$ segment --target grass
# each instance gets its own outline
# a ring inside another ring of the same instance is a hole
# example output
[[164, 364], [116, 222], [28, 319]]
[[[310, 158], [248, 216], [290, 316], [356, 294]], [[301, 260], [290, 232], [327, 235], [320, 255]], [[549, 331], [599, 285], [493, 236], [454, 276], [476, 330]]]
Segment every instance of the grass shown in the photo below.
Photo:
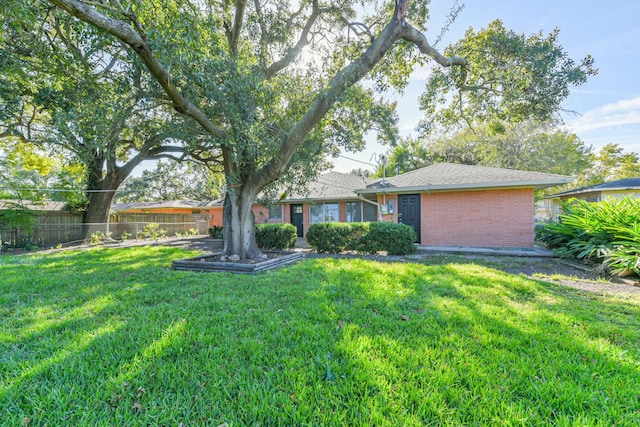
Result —
[[256, 277], [171, 271], [170, 260], [196, 255], [176, 248], [148, 247], [123, 249], [94, 249], [88, 251], [0, 258], [0, 424], [9, 425], [220, 426], [268, 425], [359, 426], [478, 426], [483, 425], [640, 426], [640, 300], [636, 297], [605, 297], [508, 274], [475, 264], [391, 264], [360, 260], [313, 259]]

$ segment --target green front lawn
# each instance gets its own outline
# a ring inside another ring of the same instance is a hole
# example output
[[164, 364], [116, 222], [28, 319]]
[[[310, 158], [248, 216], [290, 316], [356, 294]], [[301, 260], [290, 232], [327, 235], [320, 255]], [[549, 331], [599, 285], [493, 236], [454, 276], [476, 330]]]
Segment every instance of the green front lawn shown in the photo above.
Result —
[[474, 264], [391, 264], [360, 260], [314, 259], [256, 277], [171, 271], [170, 260], [195, 255], [175, 248], [148, 247], [124, 249], [106, 249], [15, 257], [0, 257], [0, 424], [12, 426], [110, 425], [207, 426], [281, 425], [348, 426], [501, 425], [640, 426], [640, 298], [603, 297], [500, 272]]

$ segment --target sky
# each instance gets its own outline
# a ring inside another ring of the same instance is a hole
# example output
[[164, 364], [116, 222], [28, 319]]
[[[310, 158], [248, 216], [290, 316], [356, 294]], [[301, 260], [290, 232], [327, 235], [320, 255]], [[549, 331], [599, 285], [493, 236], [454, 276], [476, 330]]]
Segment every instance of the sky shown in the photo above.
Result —
[[[598, 74], [590, 78], [586, 84], [571, 89], [571, 94], [562, 105], [564, 109], [574, 111], [579, 115], [565, 115], [564, 119], [568, 130], [574, 132], [588, 146], [592, 146], [596, 152], [607, 143], [617, 143], [627, 152], [640, 152], [640, 0], [612, 0], [606, 1], [584, 0], [539, 0], [535, 1], [497, 0], [460, 0], [465, 7], [437, 47], [441, 50], [461, 38], [469, 27], [480, 30], [496, 19], [502, 20], [506, 28], [521, 33], [530, 34], [542, 31], [547, 34], [556, 27], [560, 29], [559, 42], [577, 63], [589, 54], [594, 57]], [[403, 95], [396, 93], [388, 94], [388, 98], [397, 100], [400, 132], [402, 136], [416, 135], [415, 128], [421, 117], [418, 107], [418, 97], [424, 90], [427, 74], [423, 69], [413, 73], [410, 83]], [[376, 143], [372, 135], [364, 152], [342, 154], [359, 162], [348, 160], [342, 157], [332, 160], [337, 171], [346, 172], [356, 168], [374, 168], [363, 163], [374, 163], [387, 148]], [[431, 0], [431, 28], [426, 34], [430, 42], [439, 34], [454, 0]]]

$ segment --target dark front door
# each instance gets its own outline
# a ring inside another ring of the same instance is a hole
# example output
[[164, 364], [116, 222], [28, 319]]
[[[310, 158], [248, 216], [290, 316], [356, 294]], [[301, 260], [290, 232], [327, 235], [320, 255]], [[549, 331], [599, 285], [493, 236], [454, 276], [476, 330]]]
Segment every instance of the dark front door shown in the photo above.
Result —
[[417, 242], [420, 243], [421, 234], [420, 225], [420, 194], [410, 194], [408, 195], [398, 195], [398, 222], [412, 226], [416, 232], [417, 238]]
[[303, 237], [303, 204], [290, 204], [291, 222], [295, 227], [296, 225], [298, 237]]

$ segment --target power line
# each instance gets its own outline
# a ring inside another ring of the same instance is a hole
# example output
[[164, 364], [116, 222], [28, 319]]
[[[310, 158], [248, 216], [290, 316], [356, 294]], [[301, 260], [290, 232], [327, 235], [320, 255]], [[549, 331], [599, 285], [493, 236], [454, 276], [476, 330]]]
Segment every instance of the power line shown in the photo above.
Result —
[[348, 157], [340, 154], [338, 156], [346, 159], [349, 160], [363, 164], [370, 166], [377, 167], [378, 167], [378, 165], [367, 162], [360, 160]]
[[37, 191], [41, 192], [62, 193], [93, 193], [126, 192], [135, 192], [138, 190], [123, 190], [119, 189], [115, 190], [83, 190], [77, 189], [73, 190], [59, 189], [35, 188], [26, 188], [4, 187], [0, 187], [0, 191]]

